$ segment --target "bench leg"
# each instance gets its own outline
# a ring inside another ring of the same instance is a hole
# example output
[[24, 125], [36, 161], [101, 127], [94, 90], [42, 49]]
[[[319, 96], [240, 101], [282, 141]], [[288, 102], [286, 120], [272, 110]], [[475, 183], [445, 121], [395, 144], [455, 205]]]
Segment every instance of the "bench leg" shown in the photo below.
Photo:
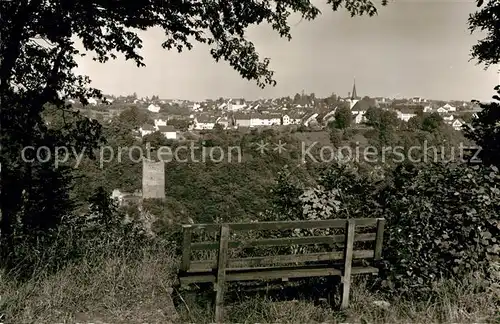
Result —
[[220, 240], [220, 246], [218, 260], [217, 280], [214, 286], [216, 290], [215, 311], [215, 323], [222, 323], [223, 319], [223, 305], [224, 301], [225, 279], [226, 273], [227, 255], [229, 236], [229, 228], [226, 224], [221, 227]]
[[341, 309], [345, 309], [347, 308], [349, 303], [350, 287], [350, 277], [344, 276], [342, 278], [342, 292], [341, 305]]
[[342, 279], [342, 294], [341, 309], [347, 308], [349, 303], [349, 298], [351, 278], [351, 271], [353, 255], [353, 250], [355, 231], [355, 220], [349, 220], [346, 229], [346, 240], [344, 254], [344, 269]]
[[[216, 293], [215, 304], [215, 322], [218, 323], [222, 323], [224, 315], [224, 289], [217, 289]], [[216, 288], [223, 288], [220, 286]]]

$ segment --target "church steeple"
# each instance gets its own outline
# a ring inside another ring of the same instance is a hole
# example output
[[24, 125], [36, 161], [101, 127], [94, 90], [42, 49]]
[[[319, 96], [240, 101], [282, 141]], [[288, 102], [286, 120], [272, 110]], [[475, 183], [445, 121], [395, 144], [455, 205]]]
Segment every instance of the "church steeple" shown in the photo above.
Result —
[[355, 77], [354, 79], [353, 88], [350, 99], [348, 101], [350, 105], [350, 109], [352, 110], [353, 108], [357, 103], [359, 101], [356, 90]]
[[351, 100], [356, 100], [357, 98], [356, 86], [355, 81], [355, 77], [354, 79], [353, 88], [351, 98]]

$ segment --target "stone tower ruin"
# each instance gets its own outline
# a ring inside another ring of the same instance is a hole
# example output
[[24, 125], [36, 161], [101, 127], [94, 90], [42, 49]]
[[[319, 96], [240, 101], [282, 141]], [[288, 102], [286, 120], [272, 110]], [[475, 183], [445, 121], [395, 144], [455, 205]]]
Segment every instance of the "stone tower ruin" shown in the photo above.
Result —
[[165, 162], [162, 161], [156, 162], [143, 158], [143, 172], [142, 183], [143, 191], [142, 189], [143, 199], [165, 199]]

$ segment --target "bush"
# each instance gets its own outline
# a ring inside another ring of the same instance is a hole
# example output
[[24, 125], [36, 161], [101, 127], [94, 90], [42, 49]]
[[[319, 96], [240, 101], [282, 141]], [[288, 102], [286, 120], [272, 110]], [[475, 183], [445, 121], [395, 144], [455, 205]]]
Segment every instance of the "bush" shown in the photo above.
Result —
[[278, 183], [272, 192], [276, 196], [273, 201], [275, 214], [283, 220], [312, 219], [382, 217], [381, 211], [378, 201], [378, 194], [382, 187], [367, 176], [359, 172], [359, 166], [342, 163], [338, 163], [321, 171], [314, 187], [304, 188], [292, 178], [291, 173], [286, 169], [278, 176]]
[[[290, 173], [284, 172], [274, 192], [278, 197], [274, 200], [275, 209], [268, 215], [276, 220], [383, 217], [387, 219], [384, 258], [388, 264], [381, 272], [383, 281], [378, 281], [384, 289], [392, 293], [405, 294], [428, 295], [436, 290], [435, 280], [461, 277], [472, 272], [486, 273], [490, 281], [494, 281], [492, 270], [500, 255], [500, 220], [498, 213], [500, 206], [499, 171], [495, 168], [484, 168], [442, 164], [428, 165], [418, 168], [414, 166], [400, 166], [384, 177], [361, 176], [358, 170], [349, 165], [338, 164], [327, 169], [317, 181], [317, 186], [305, 189], [290, 180]], [[290, 234], [303, 236], [312, 234], [302, 231]]]
[[438, 278], [461, 277], [465, 274], [474, 271], [488, 272], [492, 262], [499, 259], [500, 251], [500, 220], [498, 213], [500, 206], [500, 191], [498, 187], [500, 176], [496, 168], [468, 167], [464, 165], [454, 166], [442, 164], [435, 164], [421, 169], [400, 167], [396, 171], [394, 185], [385, 192], [388, 227], [388, 236], [386, 240], [385, 258], [391, 264], [385, 273], [387, 286], [402, 293], [428, 293], [436, 289], [431, 283]]
[[330, 140], [334, 147], [340, 147], [343, 141], [343, 130], [333, 129], [331, 130], [330, 131]]
[[96, 255], [111, 255], [125, 251], [131, 252], [150, 241], [148, 236], [139, 220], [134, 218], [127, 220], [128, 214], [124, 213], [122, 209], [118, 209], [114, 201], [109, 198], [109, 193], [100, 186], [89, 200], [88, 212], [82, 215], [69, 214], [62, 218], [57, 227], [43, 232], [21, 232], [12, 238], [15, 248], [11, 249], [4, 259], [2, 266], [10, 275], [23, 279], [42, 273], [53, 273], [59, 271], [68, 265]]

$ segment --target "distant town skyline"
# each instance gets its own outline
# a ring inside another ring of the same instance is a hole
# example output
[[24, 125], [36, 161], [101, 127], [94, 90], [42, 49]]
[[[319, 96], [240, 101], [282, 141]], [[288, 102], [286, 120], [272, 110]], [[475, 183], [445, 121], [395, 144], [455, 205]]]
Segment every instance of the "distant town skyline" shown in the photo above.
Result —
[[[279, 99], [289, 97], [293, 100], [296, 93], [301, 94], [301, 92], [280, 96], [273, 97], [247, 98], [240, 96], [225, 97], [221, 96], [214, 96], [195, 100], [190, 98], [174, 97], [163, 97], [155, 94], [149, 95], [141, 95], [136, 93], [138, 99], [145, 99], [147, 98], [153, 101], [155, 100], [178, 101], [190, 101], [195, 103], [198, 102], [200, 103], [209, 100], [216, 101], [220, 99], [237, 101], [242, 99], [249, 102], [263, 100]], [[415, 98], [422, 98], [422, 103], [431, 102], [437, 102], [441, 101], [448, 102], [454, 101], [461, 102], [470, 102], [471, 100], [467, 99], [463, 100], [459, 99], [450, 99], [428, 98], [420, 96], [410, 96], [406, 97], [402, 96], [395, 97], [387, 96], [382, 96], [358, 95], [357, 98], [360, 99], [367, 97], [371, 99], [384, 98], [390, 100], [415, 100]], [[128, 97], [134, 95], [134, 93], [124, 93], [116, 94], [103, 92], [104, 97]], [[349, 92], [345, 95], [334, 93], [344, 100], [352, 97], [351, 92]], [[320, 96], [315, 94], [315, 98], [324, 99], [332, 95]], [[304, 92], [304, 96], [309, 96], [311, 93]], [[159, 98], [152, 100], [155, 96]], [[99, 101], [95, 101], [96, 105]]]
[[194, 43], [194, 50], [179, 53], [162, 49], [160, 45], [164, 38], [161, 31], [156, 29], [143, 32], [144, 47], [140, 53], [145, 57], [146, 68], [137, 68], [134, 63], [120, 59], [103, 64], [94, 62], [88, 57], [79, 60], [78, 72], [89, 76], [93, 81], [92, 86], [99, 88], [105, 93], [116, 95], [127, 95], [135, 92], [142, 97], [156, 95], [162, 98], [183, 99], [198, 101], [217, 97], [253, 99], [292, 96], [296, 93], [314, 93], [318, 97], [326, 97], [333, 93], [345, 98], [351, 90], [355, 76], [358, 96], [383, 97], [422, 97], [435, 100], [478, 100], [489, 101], [494, 93], [493, 88], [499, 82], [498, 67], [492, 66], [487, 71], [470, 60], [470, 49], [481, 35], [470, 35], [467, 29], [467, 16], [477, 9], [473, 1], [461, 1], [445, 0], [429, 2], [421, 1], [401, 0], [379, 8], [379, 15], [374, 17], [351, 17], [344, 11], [333, 12], [324, 4], [318, 5], [323, 14], [313, 22], [301, 21], [299, 16], [291, 19], [293, 39], [289, 42], [272, 32], [269, 26], [258, 26], [250, 28], [248, 36], [254, 43], [262, 58], [271, 57], [271, 67], [275, 72], [276, 87], [258, 88], [254, 81], [245, 80], [225, 62], [215, 63], [210, 55], [208, 46]]

